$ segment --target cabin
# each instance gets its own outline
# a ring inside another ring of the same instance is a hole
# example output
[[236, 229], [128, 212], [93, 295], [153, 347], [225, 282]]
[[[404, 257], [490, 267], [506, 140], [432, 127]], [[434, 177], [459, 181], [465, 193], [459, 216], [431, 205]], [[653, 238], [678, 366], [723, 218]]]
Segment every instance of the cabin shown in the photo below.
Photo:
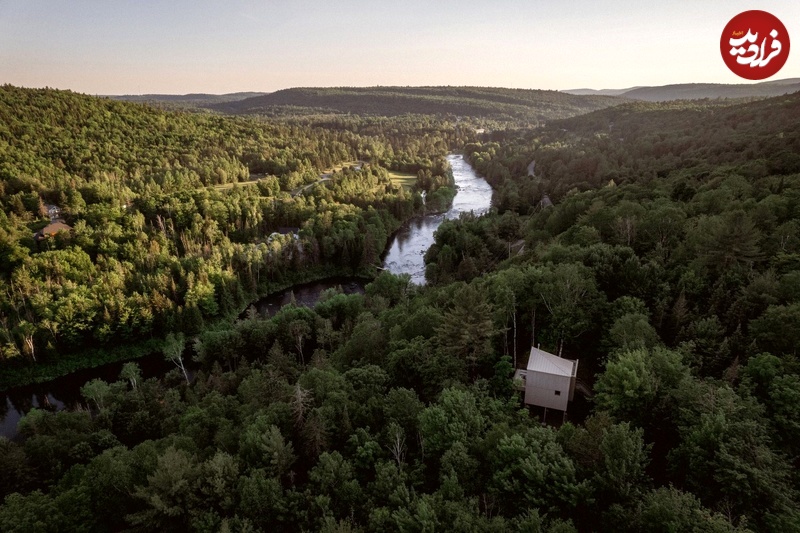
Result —
[[295, 236], [295, 239], [299, 233], [300, 229], [299, 227], [278, 227], [276, 233], [283, 234], [281, 235], [286, 235], [290, 234], [294, 236]]
[[35, 240], [39, 241], [53, 236], [60, 232], [69, 232], [73, 228], [61, 220], [57, 220], [49, 224], [34, 234], [33, 236]]
[[566, 411], [568, 402], [573, 400], [576, 384], [578, 361], [559, 357], [532, 346], [526, 369], [518, 369], [515, 373], [515, 380], [521, 380], [520, 390], [524, 390], [524, 404]]
[[61, 211], [59, 207], [53, 204], [45, 204], [45, 208], [48, 216], [51, 220], [51, 222], [61, 219]]
[[299, 227], [278, 227], [277, 231], [275, 231], [269, 234], [266, 240], [267, 243], [271, 243], [274, 239], [282, 235], [288, 235], [292, 236], [294, 240], [299, 240]]

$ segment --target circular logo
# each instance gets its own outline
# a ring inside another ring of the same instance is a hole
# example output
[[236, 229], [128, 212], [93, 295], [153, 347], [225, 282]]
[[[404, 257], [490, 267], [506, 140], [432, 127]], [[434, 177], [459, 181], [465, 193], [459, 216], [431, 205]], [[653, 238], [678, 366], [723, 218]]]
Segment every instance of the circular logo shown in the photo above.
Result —
[[762, 80], [775, 75], [783, 66], [788, 58], [790, 46], [789, 36], [785, 27], [779, 19], [768, 12], [757, 10], [741, 12], [731, 19], [723, 30], [720, 41], [720, 49], [723, 59], [730, 70], [739, 76], [751, 80]]

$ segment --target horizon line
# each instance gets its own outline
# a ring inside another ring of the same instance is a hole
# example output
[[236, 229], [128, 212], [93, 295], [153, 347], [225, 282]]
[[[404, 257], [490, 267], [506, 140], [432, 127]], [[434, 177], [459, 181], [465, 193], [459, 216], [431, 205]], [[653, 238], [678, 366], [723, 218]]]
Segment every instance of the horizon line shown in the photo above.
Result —
[[513, 87], [485, 85], [347, 85], [293, 86], [285, 87], [269, 91], [261, 90], [241, 90], [219, 93], [196, 91], [181, 93], [155, 92], [133, 93], [93, 93], [67, 88], [52, 87], [47, 85], [35, 87], [8, 83], [1, 84], [10, 86], [28, 89], [48, 89], [68, 91], [91, 96], [116, 97], [176, 96], [191, 96], [195, 95], [224, 96], [245, 93], [257, 93], [263, 95], [293, 89], [362, 89], [385, 88], [467, 88], [490, 89], [502, 89], [524, 91], [563, 92], [584, 90], [597, 91], [625, 91], [642, 88], [665, 87], [681, 85], [745, 86], [794, 81], [800, 84], [800, 77], [791, 77], [772, 80], [743, 80], [739, 83], [697, 82], [683, 82], [658, 85], [635, 85], [627, 87], [597, 89], [589, 87], [580, 87], [561, 89], [550, 89]]

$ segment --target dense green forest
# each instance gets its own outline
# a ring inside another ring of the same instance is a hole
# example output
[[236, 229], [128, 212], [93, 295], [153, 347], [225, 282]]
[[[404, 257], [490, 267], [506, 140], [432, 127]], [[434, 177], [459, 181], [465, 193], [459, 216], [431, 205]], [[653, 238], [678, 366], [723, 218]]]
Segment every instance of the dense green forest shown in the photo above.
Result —
[[[199, 368], [192, 381], [177, 369], [159, 380], [144, 380], [136, 363], [128, 363], [115, 383], [95, 380], [84, 385], [85, 410], [57, 413], [34, 409], [20, 422], [20, 441], [0, 440], [0, 531], [605, 531], [800, 531], [800, 366], [797, 355], [800, 315], [800, 94], [753, 102], [628, 103], [533, 129], [514, 127], [485, 133], [434, 117], [317, 116], [269, 121], [167, 112], [53, 91], [34, 92], [4, 87], [13, 104], [3, 109], [2, 166], [4, 317], [8, 364], [35, 365], [25, 334], [52, 359], [62, 347], [135, 338], [142, 320], [118, 320], [158, 292], [171, 310], [149, 324], [164, 337], [165, 358], [194, 357]], [[428, 286], [416, 287], [405, 277], [383, 273], [367, 285], [365, 295], [327, 291], [313, 310], [288, 304], [270, 319], [253, 312], [233, 322], [212, 319], [246, 302], [246, 295], [313, 269], [359, 271], [373, 264], [391, 229], [420, 209], [416, 193], [391, 184], [386, 168], [417, 173], [417, 189], [446, 191], [451, 184], [442, 155], [457, 146], [495, 189], [493, 212], [443, 223], [426, 257]], [[580, 379], [591, 391], [587, 417], [576, 410], [560, 427], [542, 426], [536, 413], [524, 408], [511, 377], [532, 344], [580, 361]], [[76, 231], [37, 243], [31, 237], [47, 202], [59, 202]], [[98, 302], [88, 327], [79, 329], [81, 314], [24, 315], [56, 307], [74, 294]], [[197, 148], [241, 170], [235, 180], [214, 179], [215, 163], [187, 165], [179, 158]], [[75, 122], [47, 109], [72, 98], [96, 124]], [[91, 143], [87, 162], [53, 157], [72, 143]], [[331, 166], [356, 161], [329, 180], [295, 193]], [[286, 154], [283, 172], [253, 166], [274, 164], [274, 149]], [[178, 158], [147, 164], [153, 146]], [[113, 144], [87, 140], [128, 127]], [[298, 238], [272, 232], [282, 226], [299, 227]], [[262, 256], [233, 254], [264, 247]], [[230, 185], [253, 177], [265, 176], [250, 185]], [[54, 332], [44, 321], [61, 319]]]
[[798, 413], [800, 394], [798, 355], [800, 312], [800, 130], [795, 117], [800, 116], [800, 94], [752, 103], [628, 104], [552, 124], [549, 129], [466, 146], [467, 156], [495, 187], [496, 215], [444, 223], [426, 257], [428, 279], [438, 284], [505, 281], [494, 293], [505, 291], [507, 329], [537, 321], [536, 338], [555, 352], [562, 350], [596, 374], [594, 410], [639, 428], [653, 453], [649, 472], [656, 483], [692, 491], [710, 508], [749, 520], [737, 523], [759, 530], [797, 530]]
[[[395, 119], [385, 132], [365, 126], [366, 134], [353, 133], [353, 128], [270, 122], [181, 112], [167, 112], [143, 106], [51, 90], [32, 90], [3, 86], [0, 90], [0, 384], [6, 386], [120, 356], [106, 347], [152, 338], [158, 339], [173, 331], [195, 334], [208, 322], [237, 313], [258, 295], [302, 279], [342, 273], [372, 275], [390, 234], [406, 219], [423, 209], [419, 191], [431, 192], [427, 208], [444, 208], [454, 193], [445, 157], [450, 149], [474, 138], [474, 129], [431, 119]], [[57, 206], [64, 222], [73, 228], [44, 239], [34, 235], [52, 221], [47, 206]], [[386, 169], [414, 172], [419, 177], [412, 191], [392, 183]], [[336, 165], [343, 168], [321, 181], [321, 174]]]

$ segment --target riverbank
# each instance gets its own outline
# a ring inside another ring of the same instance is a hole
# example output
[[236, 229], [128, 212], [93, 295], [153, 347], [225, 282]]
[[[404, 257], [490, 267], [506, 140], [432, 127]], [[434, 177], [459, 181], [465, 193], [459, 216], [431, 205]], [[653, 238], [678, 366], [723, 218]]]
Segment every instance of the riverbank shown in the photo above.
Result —
[[[118, 362], [136, 360], [160, 352], [165, 341], [160, 338], [151, 338], [130, 343], [121, 343], [113, 348], [88, 348], [83, 351], [68, 355], [58, 361], [47, 361], [14, 368], [7, 368], [0, 372], [0, 393], [19, 387], [45, 383], [83, 370], [95, 368]], [[206, 328], [216, 328], [232, 324], [251, 306], [263, 299], [282, 292], [295, 286], [329, 279], [346, 277], [371, 281], [376, 277], [375, 271], [368, 270], [354, 271], [349, 268], [316, 267], [291, 274], [279, 282], [269, 284], [266, 290], [257, 294], [251, 294], [247, 304], [242, 306], [236, 311], [207, 323]]]
[[[164, 379], [168, 372], [175, 370], [175, 366], [164, 358], [160, 352], [147, 353], [138, 358], [126, 358], [80, 369], [63, 376], [42, 382], [13, 387], [0, 393], [0, 436], [12, 439], [18, 438], [17, 423], [33, 408], [61, 411], [79, 409], [86, 405], [81, 393], [82, 387], [91, 380], [98, 379], [111, 383], [118, 381], [124, 364], [134, 360], [140, 368], [142, 378], [147, 379], [151, 378]], [[372, 278], [348, 276], [344, 277], [326, 277], [322, 280], [299, 283], [261, 298], [250, 304], [265, 319], [272, 317], [283, 307], [292, 303], [299, 306], [313, 307], [326, 290], [339, 288], [346, 294], [364, 294], [366, 285]], [[193, 353], [191, 344], [187, 349], [187, 367], [191, 376], [199, 366], [188, 354]], [[223, 328], [234, 327], [217, 322], [216, 326]], [[246, 318], [250, 311], [245, 310], [240, 318]]]
[[385, 265], [385, 260], [387, 256], [398, 236], [404, 229], [414, 222], [423, 220], [428, 217], [444, 216], [452, 207], [452, 202], [457, 192], [457, 187], [454, 187], [455, 192], [450, 200], [450, 205], [448, 205], [443, 208], [433, 210], [413, 215], [400, 225], [390, 234], [384, 247], [379, 257], [382, 265]]

